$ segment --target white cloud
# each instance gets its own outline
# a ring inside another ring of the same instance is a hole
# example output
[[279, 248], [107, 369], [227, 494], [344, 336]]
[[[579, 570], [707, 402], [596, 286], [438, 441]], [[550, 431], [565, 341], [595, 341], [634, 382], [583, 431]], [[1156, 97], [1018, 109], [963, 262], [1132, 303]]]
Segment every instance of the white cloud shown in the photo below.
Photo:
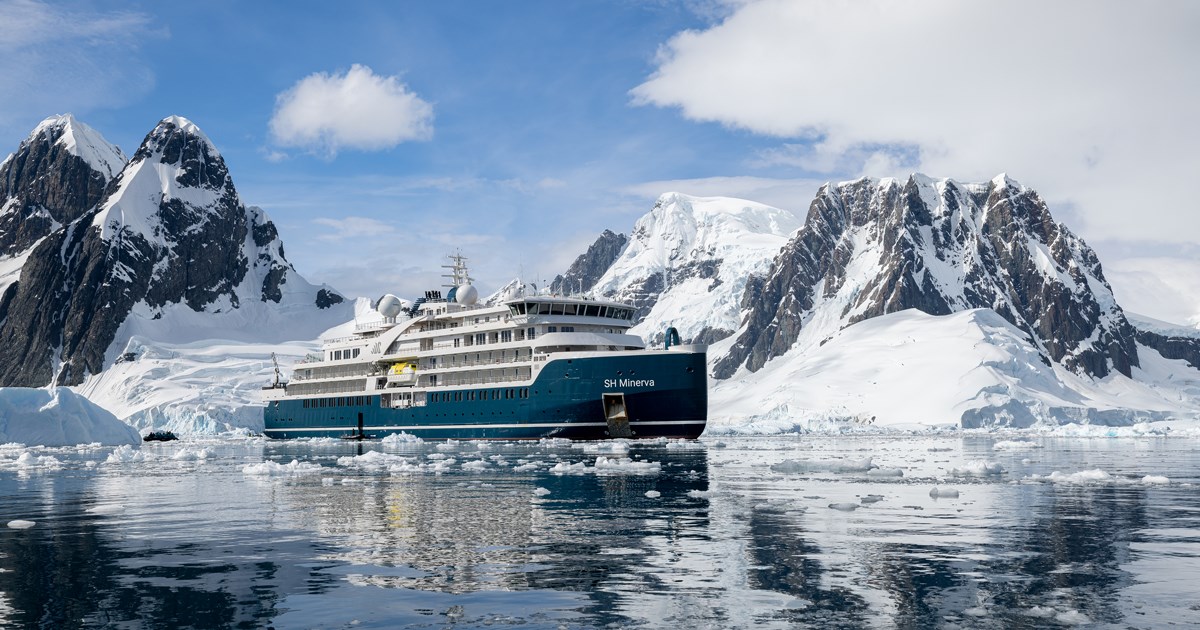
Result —
[[338, 241], [349, 239], [367, 239], [385, 236], [395, 232], [395, 228], [391, 225], [375, 219], [363, 217], [350, 216], [338, 219], [330, 218], [317, 218], [312, 222], [330, 229], [322, 231], [315, 237], [321, 240]]
[[1090, 0], [982, 2], [932, 0], [908, 2], [763, 0], [738, 7], [723, 21], [708, 29], [680, 32], [661, 48], [655, 73], [631, 92], [634, 103], [677, 108], [689, 119], [714, 122], [808, 145], [803, 151], [785, 147], [762, 158], [840, 177], [891, 168], [918, 169], [933, 175], [979, 182], [1003, 171], [1044, 193], [1051, 205], [1074, 204], [1084, 224], [1071, 226], [1089, 239], [1200, 240], [1200, 212], [1195, 212], [1194, 175], [1200, 171], [1199, 76], [1193, 64], [1200, 56], [1200, 3], [1179, 1], [1142, 3]]
[[38, 121], [50, 114], [72, 111], [79, 115], [98, 108], [122, 106], [141, 97], [154, 87], [154, 76], [140, 53], [140, 44], [150, 38], [166, 36], [166, 32], [153, 26], [149, 17], [135, 12], [99, 13], [80, 8], [66, 9], [31, 0], [12, 0], [0, 3], [0, 83], [0, 133], [23, 136]]
[[429, 140], [433, 133], [433, 106], [412, 92], [397, 77], [376, 75], [369, 67], [355, 64], [344, 75], [313, 73], [276, 97], [276, 109], [269, 124], [272, 137], [276, 143], [282, 146], [299, 148], [332, 156], [342, 149], [379, 150], [390, 148], [403, 142]]

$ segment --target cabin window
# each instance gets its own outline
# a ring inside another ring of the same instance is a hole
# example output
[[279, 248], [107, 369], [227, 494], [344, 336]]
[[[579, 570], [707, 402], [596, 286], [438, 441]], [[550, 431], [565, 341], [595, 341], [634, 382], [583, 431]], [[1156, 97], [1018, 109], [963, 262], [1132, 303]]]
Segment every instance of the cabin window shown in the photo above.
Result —
[[506, 331], [501, 331], [500, 336], [500, 341], [506, 343], [512, 341], [512, 331], [508, 330], [504, 330]]
[[561, 332], [574, 332], [575, 330], [574, 326], [565, 326], [561, 327]]
[[557, 326], [548, 326], [547, 331], [549, 333], [554, 333], [558, 331]]
[[536, 338], [536, 330], [533, 326], [526, 329], [526, 337], [531, 340]]
[[476, 333], [475, 336], [475, 345], [483, 345], [486, 343], [487, 333]]
[[576, 304], [564, 304], [563, 306], [565, 315], [576, 315]]
[[455, 338], [453, 341], [453, 347], [456, 348], [460, 347], [461, 342], [461, 338]]

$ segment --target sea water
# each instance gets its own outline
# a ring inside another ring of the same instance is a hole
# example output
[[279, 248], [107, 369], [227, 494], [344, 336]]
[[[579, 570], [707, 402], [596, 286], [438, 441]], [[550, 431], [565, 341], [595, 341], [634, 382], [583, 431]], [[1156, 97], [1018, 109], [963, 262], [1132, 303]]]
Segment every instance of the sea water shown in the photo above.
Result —
[[1070, 438], [882, 435], [706, 438], [696, 442], [476, 443], [218, 440], [149, 444], [139, 450], [94, 447], [39, 449], [0, 445], [0, 627], [308, 628], [627, 627], [745, 628], [774, 627], [1200, 627], [1200, 461], [1198, 440], [1185, 438]]

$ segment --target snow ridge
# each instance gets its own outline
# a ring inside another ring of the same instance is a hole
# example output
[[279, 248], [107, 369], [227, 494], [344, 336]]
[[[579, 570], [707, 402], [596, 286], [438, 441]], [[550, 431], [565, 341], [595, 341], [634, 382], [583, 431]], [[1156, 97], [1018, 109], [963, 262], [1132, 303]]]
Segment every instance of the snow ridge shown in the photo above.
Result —
[[103, 174], [110, 179], [120, 172], [127, 160], [118, 147], [107, 142], [100, 133], [89, 126], [77, 120], [71, 113], [62, 115], [50, 116], [37, 125], [30, 136], [31, 140], [45, 134], [52, 137], [57, 136], [56, 143], [64, 147], [68, 152], [81, 158], [95, 170]]
[[661, 340], [665, 327], [673, 325], [688, 339], [704, 342], [725, 336], [738, 328], [741, 316], [739, 304], [748, 276], [765, 272], [772, 257], [802, 223], [795, 213], [751, 201], [721, 197], [698, 197], [672, 192], [661, 195], [652, 210], [637, 221], [622, 252], [595, 284], [591, 294], [634, 303], [642, 319], [633, 331], [652, 341]]

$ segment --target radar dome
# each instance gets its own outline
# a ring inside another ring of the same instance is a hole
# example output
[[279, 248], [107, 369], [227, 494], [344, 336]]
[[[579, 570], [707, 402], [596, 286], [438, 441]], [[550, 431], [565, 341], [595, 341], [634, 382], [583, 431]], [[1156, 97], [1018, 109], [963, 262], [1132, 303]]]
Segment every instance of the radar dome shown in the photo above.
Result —
[[458, 304], [465, 305], [472, 305], [476, 303], [478, 299], [478, 292], [473, 285], [466, 284], [456, 287], [455, 300]]
[[376, 310], [382, 315], [387, 318], [394, 318], [400, 313], [403, 307], [402, 301], [397, 296], [390, 294], [386, 294], [380, 299]]

